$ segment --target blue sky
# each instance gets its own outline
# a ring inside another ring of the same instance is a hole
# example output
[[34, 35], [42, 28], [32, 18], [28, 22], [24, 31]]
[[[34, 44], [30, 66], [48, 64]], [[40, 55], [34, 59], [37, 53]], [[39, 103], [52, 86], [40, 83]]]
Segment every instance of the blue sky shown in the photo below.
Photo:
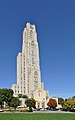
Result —
[[41, 68], [42, 80], [45, 84], [45, 89], [49, 90], [49, 95], [52, 96], [64, 97], [65, 98], [75, 95], [75, 0], [0, 0], [0, 88], [10, 88], [13, 83], [16, 83], [16, 57], [18, 52], [21, 51], [22, 45], [22, 32], [24, 28], [26, 23], [29, 22], [36, 25], [37, 27], [38, 39], [40, 51], [40, 64]]

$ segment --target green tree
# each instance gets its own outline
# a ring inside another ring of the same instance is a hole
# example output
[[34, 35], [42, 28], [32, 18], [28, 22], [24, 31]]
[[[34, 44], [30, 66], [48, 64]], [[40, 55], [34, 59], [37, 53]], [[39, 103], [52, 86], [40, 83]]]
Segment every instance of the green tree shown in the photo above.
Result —
[[26, 95], [22, 95], [22, 98], [28, 99], [28, 96]]
[[22, 98], [22, 94], [18, 94], [18, 97], [21, 98]]
[[29, 106], [29, 111], [32, 112], [32, 107], [35, 108], [36, 102], [32, 97], [31, 99], [27, 99], [25, 102], [25, 103], [27, 106], [28, 108]]
[[75, 109], [75, 98], [73, 97], [71, 98], [66, 99], [64, 103], [64, 107], [68, 110]]
[[2, 108], [2, 106], [5, 101], [8, 105], [9, 106], [11, 101], [13, 97], [13, 90], [4, 88], [2, 89], [0, 89], [0, 104]]
[[73, 96], [72, 99], [75, 99], [75, 96]]
[[10, 107], [14, 107], [14, 109], [18, 108], [16, 107], [19, 106], [21, 102], [20, 101], [17, 97], [15, 97], [11, 100], [10, 104]]
[[63, 107], [64, 103], [64, 99], [62, 98], [58, 98], [58, 104], [62, 105]]
[[19, 99], [20, 98], [23, 98], [28, 99], [28, 96], [26, 95], [18, 94]]

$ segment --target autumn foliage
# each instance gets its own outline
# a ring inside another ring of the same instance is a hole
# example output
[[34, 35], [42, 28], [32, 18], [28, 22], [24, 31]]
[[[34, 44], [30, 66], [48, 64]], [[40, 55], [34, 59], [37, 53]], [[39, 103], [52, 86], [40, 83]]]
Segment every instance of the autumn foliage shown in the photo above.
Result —
[[57, 103], [56, 100], [51, 98], [50, 100], [49, 98], [49, 103], [48, 101], [47, 106], [51, 107], [49, 108], [53, 108], [57, 107]]

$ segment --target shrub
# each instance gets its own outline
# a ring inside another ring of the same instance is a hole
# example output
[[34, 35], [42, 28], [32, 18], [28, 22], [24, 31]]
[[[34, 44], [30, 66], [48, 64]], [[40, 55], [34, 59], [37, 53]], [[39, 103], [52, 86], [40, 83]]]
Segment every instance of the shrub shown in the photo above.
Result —
[[20, 110], [20, 112], [29, 112], [29, 110]]
[[75, 109], [71, 109], [70, 112], [75, 112]]

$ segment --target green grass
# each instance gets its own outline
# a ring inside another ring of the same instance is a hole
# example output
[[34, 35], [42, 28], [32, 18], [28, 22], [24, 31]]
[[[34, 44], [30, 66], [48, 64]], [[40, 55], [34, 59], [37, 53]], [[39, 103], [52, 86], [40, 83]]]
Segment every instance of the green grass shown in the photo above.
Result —
[[75, 114], [63, 114], [65, 113], [61, 114], [57, 113], [58, 114], [52, 113], [53, 114], [49, 113], [0, 113], [0, 120], [75, 120]]

